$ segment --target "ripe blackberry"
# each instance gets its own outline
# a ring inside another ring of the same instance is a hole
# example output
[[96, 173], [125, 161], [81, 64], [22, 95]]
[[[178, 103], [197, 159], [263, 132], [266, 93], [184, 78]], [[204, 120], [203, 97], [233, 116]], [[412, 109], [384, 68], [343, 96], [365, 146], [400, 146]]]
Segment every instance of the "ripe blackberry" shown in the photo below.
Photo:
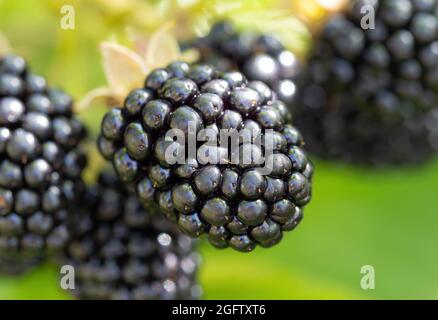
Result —
[[[281, 240], [283, 231], [292, 230], [302, 218], [302, 208], [311, 199], [311, 177], [314, 169], [302, 149], [303, 141], [300, 133], [286, 121], [287, 111], [284, 103], [276, 99], [267, 85], [258, 91], [250, 87], [244, 75], [234, 71], [221, 74], [211, 66], [202, 64], [192, 66], [179, 62], [165, 68], [152, 71], [147, 78], [143, 89], [136, 89], [126, 97], [124, 108], [114, 108], [103, 117], [99, 144], [101, 153], [112, 162], [121, 180], [134, 187], [141, 202], [147, 205], [150, 201], [155, 200], [164, 214], [171, 220], [176, 222], [182, 231], [192, 237], [198, 237], [205, 233], [213, 245], [219, 248], [231, 247], [241, 251], [252, 251], [258, 243], [265, 247], [273, 246]], [[253, 140], [240, 140], [225, 147], [226, 136], [222, 136], [224, 128], [235, 134], [249, 133], [251, 138], [259, 138], [262, 142], [258, 144]], [[172, 132], [178, 132], [182, 140], [174, 141], [167, 135]], [[262, 166], [273, 161], [271, 172], [262, 172]], [[263, 164], [259, 155], [265, 155], [268, 160]], [[134, 100], [139, 107], [131, 108]], [[190, 143], [192, 134], [193, 132], [195, 143]], [[211, 142], [196, 141], [196, 133], [199, 139]], [[176, 156], [176, 163], [168, 159]], [[189, 152], [194, 145], [194, 153]]]
[[[431, 155], [433, 150], [431, 143], [433, 138], [426, 124], [429, 112], [438, 105], [437, 69], [438, 61], [438, 0], [406, 0], [356, 0], [346, 13], [337, 15], [326, 25], [317, 42], [310, 59], [299, 101], [295, 120], [306, 139], [310, 151], [326, 158], [341, 158], [351, 161], [369, 164], [398, 164], [419, 162]], [[361, 29], [361, 23], [369, 22], [360, 11], [366, 3], [375, 9], [375, 28]]]
[[278, 95], [278, 98], [289, 105], [293, 105], [297, 91], [297, 82], [302, 68], [300, 63], [295, 54], [285, 48], [279, 40], [272, 35], [258, 34], [251, 32], [238, 32], [230, 21], [220, 21], [215, 24], [208, 35], [193, 42], [188, 46], [193, 46], [200, 50], [202, 62], [211, 64], [221, 71], [237, 70], [243, 73], [247, 79], [251, 81], [249, 86], [257, 90], [265, 90], [266, 84]]
[[75, 218], [74, 234], [63, 255], [62, 262], [75, 267], [75, 288], [73, 292], [80, 299], [194, 299], [199, 297], [200, 290], [195, 281], [196, 272], [199, 262], [199, 256], [194, 250], [194, 241], [177, 230], [175, 226], [160, 215], [144, 209], [134, 193], [127, 192], [112, 170], [102, 172], [96, 185], [89, 186]]
[[38, 261], [43, 254], [62, 248], [68, 238], [67, 221], [69, 204], [81, 188], [80, 174], [85, 164], [85, 158], [78, 146], [85, 135], [84, 127], [72, 111], [72, 98], [62, 91], [48, 87], [44, 78], [31, 73], [24, 59], [14, 55], [7, 55], [0, 59], [0, 269], [9, 270], [19, 270], [30, 262]]

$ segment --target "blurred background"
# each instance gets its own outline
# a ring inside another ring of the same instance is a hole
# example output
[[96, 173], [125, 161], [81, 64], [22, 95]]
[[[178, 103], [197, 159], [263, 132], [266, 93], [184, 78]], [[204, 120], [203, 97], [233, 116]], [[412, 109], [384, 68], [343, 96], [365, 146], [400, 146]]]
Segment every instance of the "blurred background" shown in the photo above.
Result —
[[[295, 231], [286, 235], [280, 245], [268, 250], [257, 248], [253, 253], [244, 254], [229, 250], [221, 251], [201, 242], [203, 261], [199, 276], [205, 299], [438, 299], [438, 196], [438, 160], [432, 161], [418, 167], [401, 167], [393, 169], [374, 169], [324, 162], [314, 159], [316, 167], [313, 200], [306, 208], [304, 221]], [[147, 34], [166, 22], [173, 21], [178, 26], [176, 35], [181, 40], [206, 34], [212, 22], [225, 16], [233, 20], [240, 29], [250, 28], [275, 33], [288, 47], [304, 60], [311, 45], [311, 34], [332, 12], [341, 9], [343, 0], [263, 0], [257, 1], [147, 0], [72, 0], [68, 1], [48, 0], [35, 1], [21, 0], [0, 0], [0, 30], [10, 42], [14, 51], [26, 57], [34, 71], [47, 77], [51, 84], [64, 88], [78, 100], [92, 89], [106, 84], [98, 48], [100, 41], [116, 39], [123, 42], [129, 28]], [[70, 295], [59, 288], [59, 272], [55, 265], [48, 263], [19, 278], [0, 277], [0, 299], [69, 299]], [[92, 133], [96, 134], [105, 107], [93, 106], [80, 114]], [[369, 264], [375, 268], [375, 290], [361, 290], [361, 267]], [[64, 5], [71, 5], [75, 10], [75, 30], [65, 30], [60, 27], [61, 9]]]

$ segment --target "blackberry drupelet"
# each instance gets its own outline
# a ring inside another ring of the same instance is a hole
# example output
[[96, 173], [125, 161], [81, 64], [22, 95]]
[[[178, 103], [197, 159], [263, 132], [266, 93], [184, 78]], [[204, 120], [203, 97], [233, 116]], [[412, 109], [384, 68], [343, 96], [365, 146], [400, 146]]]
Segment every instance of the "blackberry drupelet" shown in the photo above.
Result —
[[[297, 108], [295, 120], [298, 127], [306, 139], [309, 151], [325, 158], [339, 158], [354, 162], [372, 165], [418, 163], [428, 158], [433, 152], [433, 145], [437, 146], [437, 139], [430, 128], [430, 116], [438, 104], [438, 0], [361, 0], [354, 2], [346, 13], [335, 16], [325, 27], [318, 39], [310, 59]], [[375, 28], [361, 29], [361, 21], [369, 22], [360, 11], [364, 4], [372, 5], [375, 10]]]
[[47, 253], [61, 249], [68, 239], [69, 234], [67, 226], [69, 204], [82, 189], [80, 174], [85, 165], [85, 157], [78, 146], [86, 134], [84, 127], [77, 117], [73, 114], [71, 97], [59, 90], [48, 87], [45, 79], [30, 72], [24, 59], [15, 55], [8, 55], [0, 58], [0, 269], [6, 272], [17, 273], [35, 264]]
[[212, 64], [221, 71], [237, 70], [243, 73], [248, 80], [252, 81], [250, 87], [259, 87], [263, 91], [266, 84], [277, 94], [279, 99], [293, 107], [297, 91], [297, 85], [298, 79], [301, 73], [302, 66], [295, 54], [285, 48], [281, 42], [272, 35], [258, 34], [249, 31], [243, 32], [238, 32], [230, 21], [220, 21], [214, 25], [207, 36], [198, 39], [187, 45], [196, 47], [201, 52], [201, 62]]
[[75, 218], [75, 226], [72, 239], [64, 252], [61, 261], [75, 268], [75, 288], [73, 292], [76, 297], [83, 299], [194, 299], [199, 298], [200, 289], [195, 280], [196, 273], [199, 262], [199, 255], [194, 251], [195, 241], [180, 233], [176, 227], [160, 215], [144, 209], [134, 193], [127, 192], [113, 171], [102, 171], [96, 185], [88, 187]]
[[[191, 66], [181, 62], [175, 62], [165, 68], [153, 70], [146, 79], [144, 88], [132, 91], [125, 100], [124, 108], [114, 108], [104, 116], [98, 144], [101, 152], [113, 165], [121, 180], [135, 189], [141, 202], [145, 204], [155, 201], [166, 216], [177, 224], [182, 231], [193, 238], [206, 234], [211, 244], [218, 248], [231, 247], [240, 251], [252, 251], [258, 243], [264, 247], [271, 247], [280, 241], [284, 231], [292, 230], [301, 220], [303, 207], [311, 199], [311, 178], [314, 170], [302, 148], [303, 142], [301, 135], [287, 120], [287, 108], [283, 102], [276, 99], [267, 85], [251, 87], [243, 75], [236, 71], [220, 73], [211, 66], [202, 64]], [[258, 144], [253, 140], [240, 140], [234, 145], [224, 146], [223, 130], [238, 134], [249, 133], [252, 138], [259, 137], [262, 142]], [[194, 142], [195, 154], [190, 154], [190, 132], [208, 140]], [[271, 172], [263, 172], [260, 155], [265, 155], [267, 164], [273, 163]], [[171, 129], [180, 133], [184, 140], [174, 141], [167, 135]], [[169, 160], [169, 156], [182, 157], [185, 162]], [[265, 152], [272, 149], [273, 153]]]

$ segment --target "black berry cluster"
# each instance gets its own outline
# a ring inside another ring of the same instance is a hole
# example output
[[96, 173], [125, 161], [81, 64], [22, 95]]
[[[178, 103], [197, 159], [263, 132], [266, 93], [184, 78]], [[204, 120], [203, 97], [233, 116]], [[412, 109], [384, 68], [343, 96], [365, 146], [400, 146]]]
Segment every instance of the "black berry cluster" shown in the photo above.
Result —
[[278, 39], [271, 35], [258, 34], [249, 31], [241, 32], [237, 31], [234, 26], [230, 21], [220, 21], [214, 25], [207, 36], [197, 39], [188, 46], [193, 46], [200, 50], [201, 56], [201, 61], [213, 65], [221, 71], [237, 70], [243, 73], [248, 80], [254, 81], [256, 86], [259, 80], [267, 84], [278, 96], [278, 98], [289, 105], [293, 105], [297, 91], [297, 82], [302, 68], [299, 61], [294, 53], [286, 49]]
[[[334, 157], [369, 164], [397, 164], [417, 162], [424, 160], [433, 152], [432, 146], [437, 144], [436, 135], [432, 135], [426, 123], [432, 109], [438, 105], [438, 0], [360, 0], [354, 2], [346, 13], [335, 16], [325, 27], [315, 45], [306, 74], [306, 85], [302, 88], [300, 101], [297, 105], [296, 124], [303, 132], [310, 151], [324, 157]], [[370, 8], [374, 10], [374, 19], [369, 17], [373, 13]]]
[[194, 250], [195, 241], [180, 233], [173, 224], [160, 215], [144, 209], [134, 194], [126, 191], [121, 182], [112, 171], [103, 171], [96, 185], [88, 187], [75, 218], [72, 239], [66, 249], [61, 261], [75, 268], [75, 288], [72, 292], [80, 299], [137, 299], [141, 300], [160, 299], [199, 299], [200, 289], [194, 280], [200, 259]]
[[[263, 82], [248, 82], [242, 74], [237, 72], [218, 73], [212, 66], [202, 64], [191, 66], [182, 62], [175, 62], [165, 68], [153, 70], [146, 79], [144, 88], [134, 90], [127, 96], [123, 108], [114, 108], [106, 114], [102, 122], [101, 135], [98, 142], [101, 153], [112, 162], [121, 180], [134, 187], [141, 202], [146, 204], [154, 200], [166, 216], [177, 223], [183, 232], [193, 237], [205, 234], [213, 245], [219, 248], [231, 247], [240, 251], [252, 251], [258, 243], [264, 247], [272, 246], [281, 240], [283, 231], [293, 230], [302, 218], [302, 208], [311, 199], [311, 179], [313, 168], [302, 148], [303, 142], [301, 135], [293, 126], [287, 123], [288, 112], [284, 103], [275, 99], [272, 90]], [[169, 140], [166, 136], [170, 129], [178, 130], [188, 136], [190, 123], [196, 134], [206, 128], [217, 140], [217, 145], [205, 148], [205, 143], [196, 143], [196, 151], [229, 160], [232, 149], [223, 147], [221, 140], [221, 131], [240, 132], [245, 129], [267, 141], [272, 141], [272, 152], [265, 161], [274, 163], [269, 174], [262, 173], [258, 155], [266, 153], [266, 144], [260, 146], [255, 143], [241, 143], [238, 156], [247, 155], [246, 161], [201, 162], [197, 154], [181, 163], [171, 164], [165, 154], [174, 147], [174, 154], [187, 154], [189, 138], [182, 144]]]
[[[63, 247], [67, 241], [69, 233], [66, 225], [69, 215], [68, 208], [82, 186], [80, 175], [85, 165], [85, 157], [79, 148], [79, 144], [86, 135], [84, 127], [72, 111], [72, 99], [65, 92], [48, 87], [44, 78], [30, 72], [24, 59], [14, 55], [8, 55], [0, 58], [0, 261], [6, 261], [5, 269], [11, 270], [11, 261], [35, 261], [37, 256]], [[17, 271], [21, 268], [17, 264]]]

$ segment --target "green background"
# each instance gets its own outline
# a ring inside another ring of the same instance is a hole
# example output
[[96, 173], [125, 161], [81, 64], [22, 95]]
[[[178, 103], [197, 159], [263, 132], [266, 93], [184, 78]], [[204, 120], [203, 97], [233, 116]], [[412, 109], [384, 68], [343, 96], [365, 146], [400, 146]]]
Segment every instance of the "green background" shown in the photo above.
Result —
[[[204, 297], [210, 299], [406, 299], [434, 299], [438, 298], [438, 162], [434, 160], [421, 166], [390, 169], [367, 169], [316, 160], [313, 201], [306, 208], [303, 223], [294, 231], [286, 234], [280, 245], [270, 249], [257, 248], [253, 253], [244, 254], [228, 250], [217, 250], [205, 243], [201, 243], [202, 265], [199, 278], [204, 290]], [[97, 48], [99, 41], [110, 38], [122, 30], [128, 15], [103, 16], [97, 1], [78, 1], [76, 30], [68, 31], [59, 29], [59, 8], [48, 1], [0, 0], [0, 31], [8, 37], [16, 51], [30, 60], [33, 70], [47, 77], [51, 83], [65, 88], [78, 99], [91, 89], [105, 84]], [[0, 299], [61, 299], [70, 298], [69, 294], [59, 289], [59, 271], [56, 265], [48, 263], [19, 278], [0, 276]], [[360, 286], [363, 265], [372, 265], [375, 270], [375, 290], [362, 290]], [[104, 108], [94, 107], [80, 115], [95, 134]]]

